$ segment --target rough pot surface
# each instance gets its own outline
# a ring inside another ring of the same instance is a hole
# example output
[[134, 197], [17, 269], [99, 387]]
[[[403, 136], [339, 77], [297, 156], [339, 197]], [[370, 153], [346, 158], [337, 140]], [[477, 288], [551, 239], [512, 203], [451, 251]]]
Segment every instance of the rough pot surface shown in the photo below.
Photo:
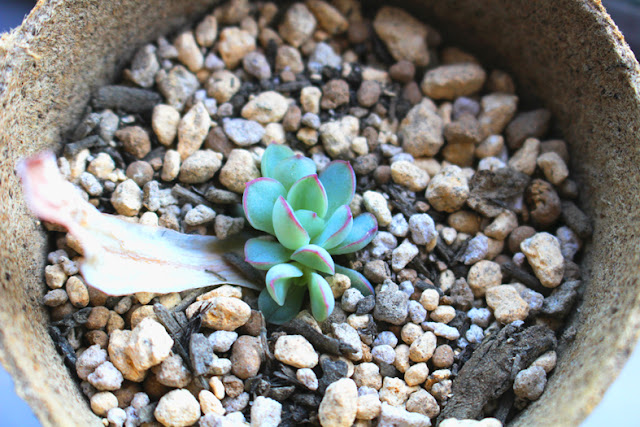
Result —
[[[581, 204], [594, 220], [594, 236], [584, 255], [583, 270], [588, 286], [579, 312], [570, 321], [576, 336], [562, 344], [558, 365], [541, 399], [531, 405], [512, 425], [576, 425], [593, 409], [626, 360], [637, 340], [640, 323], [639, 278], [640, 250], [637, 246], [640, 224], [631, 213], [640, 211], [637, 137], [640, 126], [640, 66], [599, 2], [568, 0], [535, 2], [477, 2], [466, 0], [453, 3], [432, 1], [408, 1], [401, 4], [429, 18], [429, 22], [442, 29], [446, 38], [480, 54], [484, 60], [502, 65], [516, 76], [521, 93], [537, 96], [553, 113], [567, 141], [571, 143], [574, 170], [583, 188]], [[18, 391], [31, 405], [44, 425], [64, 425], [70, 418], [83, 425], [102, 425], [90, 409], [57, 353], [47, 331], [48, 319], [39, 301], [45, 289], [41, 274], [47, 242], [39, 224], [27, 214], [13, 169], [18, 159], [47, 147], [57, 146], [63, 139], [65, 131], [77, 123], [93, 90], [117, 77], [120, 64], [141, 44], [179, 27], [211, 6], [214, 1], [129, 1], [96, 3], [78, 0], [41, 1], [21, 27], [0, 39], [0, 207], [0, 258], [0, 288], [0, 360], [15, 379]]]

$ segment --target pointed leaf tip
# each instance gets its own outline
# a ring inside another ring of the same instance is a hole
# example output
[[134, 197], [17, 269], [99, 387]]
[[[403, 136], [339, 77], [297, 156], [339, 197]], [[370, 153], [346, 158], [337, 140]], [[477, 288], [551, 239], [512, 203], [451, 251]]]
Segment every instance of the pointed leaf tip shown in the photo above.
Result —
[[349, 234], [353, 225], [353, 219], [351, 211], [348, 205], [343, 205], [338, 208], [327, 222], [326, 225], [320, 234], [312, 240], [312, 243], [321, 246], [326, 249], [329, 250], [341, 244]]
[[296, 217], [291, 207], [281, 195], [276, 201], [273, 210], [272, 220], [275, 234], [281, 244], [288, 249], [295, 250], [308, 244], [310, 240], [309, 234], [302, 226]]
[[273, 209], [277, 199], [286, 195], [286, 191], [280, 182], [270, 178], [261, 177], [253, 180], [248, 183], [243, 194], [243, 210], [248, 221], [255, 229], [269, 233], [274, 235], [273, 218]]
[[333, 255], [344, 254], [354, 252], [363, 248], [373, 239], [378, 229], [377, 221], [373, 215], [369, 213], [365, 213], [360, 215], [353, 220], [353, 225], [349, 233], [339, 246], [328, 251]]
[[298, 268], [291, 264], [278, 264], [269, 269], [266, 276], [266, 288], [272, 298], [277, 304], [282, 305], [284, 304], [289, 287], [293, 284], [293, 279], [302, 276], [303, 272]]

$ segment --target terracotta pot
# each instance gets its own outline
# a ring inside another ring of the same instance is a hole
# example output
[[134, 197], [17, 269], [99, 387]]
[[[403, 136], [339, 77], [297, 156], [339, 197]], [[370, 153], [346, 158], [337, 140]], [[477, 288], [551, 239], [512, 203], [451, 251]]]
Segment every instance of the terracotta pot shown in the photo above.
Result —
[[[589, 285], [578, 313], [571, 319], [576, 338], [565, 348], [542, 398], [530, 406], [512, 425], [564, 426], [577, 424], [594, 408], [623, 365], [634, 346], [640, 330], [640, 68], [620, 33], [599, 2], [586, 0], [496, 1], [461, 0], [446, 2], [434, 0], [401, 2], [444, 32], [445, 39], [478, 53], [484, 60], [512, 72], [525, 99], [535, 97], [554, 112], [555, 123], [572, 147], [573, 170], [582, 190], [581, 204], [594, 220], [594, 236], [587, 248], [582, 267]], [[43, 278], [47, 241], [41, 227], [26, 211], [14, 169], [17, 159], [46, 148], [58, 147], [80, 118], [93, 90], [117, 77], [122, 65], [139, 45], [178, 28], [210, 7], [214, 1], [155, 0], [133, 1], [41, 0], [22, 26], [0, 40], [0, 293], [0, 360], [13, 377], [20, 395], [26, 399], [44, 425], [102, 425], [90, 408], [55, 349], [47, 331], [48, 316], [40, 301], [45, 289]]]

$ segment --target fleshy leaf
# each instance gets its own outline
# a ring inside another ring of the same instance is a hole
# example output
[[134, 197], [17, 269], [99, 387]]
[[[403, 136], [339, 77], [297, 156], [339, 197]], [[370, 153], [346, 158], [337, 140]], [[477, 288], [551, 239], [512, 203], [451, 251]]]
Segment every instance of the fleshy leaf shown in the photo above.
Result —
[[286, 158], [294, 155], [294, 153], [289, 147], [282, 145], [272, 144], [268, 146], [263, 154], [261, 162], [261, 173], [263, 177], [274, 178], [273, 173], [274, 169], [279, 162]]
[[319, 180], [317, 175], [313, 174], [304, 177], [295, 182], [290, 189], [287, 195], [287, 200], [294, 210], [309, 210], [317, 213], [323, 219], [327, 211], [328, 205], [327, 195], [323, 186]]
[[334, 262], [330, 254], [322, 247], [311, 244], [300, 248], [291, 255], [291, 259], [304, 265], [327, 274], [334, 274], [335, 272]]
[[303, 298], [306, 292], [306, 287], [296, 286], [291, 286], [287, 295], [285, 302], [282, 306], [278, 305], [271, 297], [266, 288], [262, 290], [259, 296], [258, 303], [259, 309], [264, 315], [266, 320], [271, 323], [279, 325], [287, 322], [295, 317], [300, 311], [302, 306]]
[[302, 226], [296, 217], [291, 207], [281, 195], [276, 201], [273, 210], [273, 225], [276, 236], [281, 244], [288, 249], [295, 250], [308, 244], [310, 240], [309, 234]]
[[368, 280], [360, 273], [354, 270], [340, 266], [341, 265], [335, 265], [336, 273], [340, 273], [350, 278], [351, 283], [351, 287], [355, 288], [361, 292], [364, 296], [373, 295], [375, 294], [374, 288]]
[[353, 226], [347, 236], [338, 247], [328, 250], [333, 255], [344, 254], [354, 252], [363, 248], [372, 240], [376, 233], [378, 228], [376, 219], [371, 213], [365, 213], [360, 215], [353, 220]]
[[261, 177], [253, 180], [248, 183], [243, 194], [243, 210], [248, 221], [254, 228], [271, 234], [275, 234], [273, 224], [273, 208], [277, 199], [286, 195], [286, 191], [282, 184], [274, 179]]
[[244, 246], [245, 260], [255, 268], [262, 270], [268, 270], [275, 265], [286, 263], [290, 258], [292, 252], [282, 246], [279, 242], [262, 238], [252, 238], [247, 241]]
[[300, 277], [303, 275], [303, 271], [291, 264], [278, 264], [269, 269], [266, 276], [266, 287], [273, 300], [280, 305], [284, 304], [287, 292], [292, 283], [294, 278]]
[[312, 160], [299, 154], [288, 157], [276, 164], [271, 173], [273, 178], [281, 182], [288, 191], [295, 182], [306, 176], [316, 174], [316, 165]]
[[352, 229], [353, 224], [353, 220], [350, 208], [346, 205], [343, 205], [338, 208], [327, 222], [326, 225], [320, 234], [312, 240], [312, 243], [323, 247], [328, 250], [335, 247], [344, 241]]
[[317, 321], [321, 322], [327, 319], [334, 309], [335, 301], [332, 291], [327, 281], [323, 277], [316, 273], [310, 273], [310, 280], [308, 286], [310, 294], [311, 306], [313, 315]]
[[307, 210], [298, 210], [294, 212], [296, 217], [312, 239], [319, 234], [325, 227], [325, 221], [321, 218], [315, 212]]
[[349, 205], [355, 193], [356, 185], [356, 179], [355, 174], [349, 162], [340, 160], [335, 160], [328, 164], [328, 165], [320, 175], [320, 180], [324, 187], [327, 194], [329, 206], [328, 207], [327, 215], [331, 216], [336, 209], [342, 205]]

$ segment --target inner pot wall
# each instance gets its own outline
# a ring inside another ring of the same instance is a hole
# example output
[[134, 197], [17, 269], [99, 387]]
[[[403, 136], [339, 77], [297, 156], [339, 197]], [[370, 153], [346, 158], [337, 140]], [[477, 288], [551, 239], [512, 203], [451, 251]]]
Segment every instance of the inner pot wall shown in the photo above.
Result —
[[[552, 112], [572, 149], [573, 169], [583, 189], [582, 205], [594, 220], [594, 234], [581, 266], [588, 285], [583, 301], [572, 323], [576, 331], [575, 339], [568, 343], [541, 399], [530, 406], [512, 425], [577, 425], [596, 405], [625, 362], [637, 340], [640, 321], [639, 280], [640, 274], [640, 180], [638, 132], [640, 128], [640, 67], [599, 1], [574, 0], [504, 1], [451, 0], [447, 1], [399, 1], [441, 29], [447, 41], [459, 43], [513, 73], [522, 92], [538, 97]], [[103, 425], [91, 411], [53, 345], [47, 331], [47, 314], [39, 302], [46, 288], [42, 274], [47, 250], [46, 239], [39, 224], [26, 211], [14, 169], [17, 159], [48, 147], [55, 147], [64, 141], [64, 133], [79, 121], [92, 91], [117, 77], [123, 63], [139, 45], [176, 28], [211, 7], [215, 0], [124, 0], [117, 2], [93, 2], [85, 0], [41, 0], [22, 26], [0, 39], [0, 286], [0, 360], [14, 378], [18, 391], [29, 403], [44, 425]]]

